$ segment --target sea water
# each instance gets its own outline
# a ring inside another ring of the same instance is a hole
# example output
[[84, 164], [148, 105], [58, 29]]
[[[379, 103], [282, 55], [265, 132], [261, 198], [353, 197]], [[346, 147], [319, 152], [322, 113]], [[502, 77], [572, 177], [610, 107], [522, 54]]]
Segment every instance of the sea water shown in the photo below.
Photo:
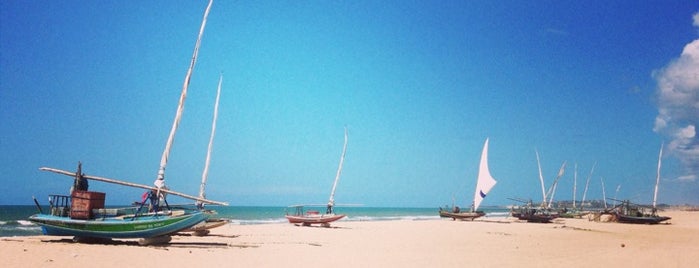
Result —
[[[402, 220], [440, 220], [438, 213], [440, 207], [424, 208], [400, 208], [353, 206], [348, 207], [336, 206], [333, 211], [337, 214], [346, 214], [347, 216], [339, 221], [379, 221]], [[206, 208], [217, 212], [216, 217], [226, 219], [232, 225], [241, 225], [283, 223], [287, 222], [285, 215], [295, 213], [295, 208], [291, 207], [269, 206], [207, 206]], [[0, 237], [41, 235], [41, 228], [27, 220], [29, 216], [39, 213], [37, 206], [23, 205], [8, 206], [0, 204]], [[503, 207], [482, 207], [480, 210], [486, 211], [486, 217], [504, 217], [508, 215], [508, 209]], [[326, 207], [305, 207], [306, 210], [312, 209], [324, 213]], [[41, 207], [44, 212], [48, 211], [48, 207]]]

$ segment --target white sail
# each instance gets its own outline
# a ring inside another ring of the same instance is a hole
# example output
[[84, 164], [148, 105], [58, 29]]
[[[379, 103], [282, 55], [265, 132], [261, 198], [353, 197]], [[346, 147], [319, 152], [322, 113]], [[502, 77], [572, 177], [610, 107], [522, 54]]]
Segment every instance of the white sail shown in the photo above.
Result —
[[661, 162], [664, 144], [661, 144], [661, 147], [658, 159], [657, 174], [656, 178], [656, 182], [654, 192], [654, 196], [652, 206], [655, 210], [657, 201], [658, 188], [660, 177]]
[[[205, 198], [205, 188], [207, 179], [212, 149], [213, 147], [213, 143], [216, 127], [219, 103], [222, 83], [222, 75], [220, 75], [214, 109], [212, 124], [212, 126], [205, 163], [205, 166], [202, 175], [202, 181], [200, 186], [199, 197], [201, 198]], [[201, 205], [200, 203], [197, 204]]]
[[328, 213], [332, 213], [332, 205], [333, 207], [335, 202], [334, 198], [336, 187], [340, 177], [346, 152], [348, 138], [348, 134], [347, 127], [345, 127], [344, 138], [344, 143], [342, 152], [338, 168], [331, 192], [328, 204]]
[[182, 114], [190, 80], [196, 61], [206, 22], [213, 0], [210, 0], [205, 12], [200, 29], [197, 41], [196, 42], [193, 54], [183, 85], [182, 91], [174, 121], [163, 153], [161, 157], [160, 165], [155, 185], [159, 188], [164, 185], [165, 168], [166, 168], [170, 150], [175, 137], [175, 133], [178, 127]]
[[478, 179], [474, 196], [473, 212], [477, 210], [481, 203], [488, 193], [494, 186], [497, 182], [491, 175], [489, 170], [488, 163], [488, 145], [489, 139], [486, 139], [483, 149], [482, 153], [481, 158], [479, 169]]

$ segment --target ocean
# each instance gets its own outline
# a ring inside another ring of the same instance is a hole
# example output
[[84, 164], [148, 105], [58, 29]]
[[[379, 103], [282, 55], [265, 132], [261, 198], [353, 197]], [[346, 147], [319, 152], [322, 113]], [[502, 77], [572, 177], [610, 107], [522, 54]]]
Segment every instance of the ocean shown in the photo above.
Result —
[[[440, 218], [438, 214], [439, 208], [396, 208], [355, 206], [347, 207], [335, 206], [335, 214], [347, 214], [347, 217], [339, 221], [378, 221], [401, 220], [436, 220]], [[227, 219], [231, 225], [240, 225], [282, 223], [288, 222], [284, 216], [286, 213], [293, 214], [296, 209], [287, 207], [267, 206], [229, 206], [225, 207], [213, 206], [207, 206], [207, 209], [213, 209], [218, 213], [217, 217]], [[29, 205], [0, 205], [0, 237], [43, 235], [40, 227], [28, 221], [28, 217], [39, 212], [37, 207]], [[503, 207], [482, 207], [480, 210], [486, 211], [486, 217], [506, 217], [509, 210]], [[307, 209], [315, 209], [324, 212], [325, 207], [311, 207]], [[48, 211], [48, 207], [42, 207], [42, 211]]]

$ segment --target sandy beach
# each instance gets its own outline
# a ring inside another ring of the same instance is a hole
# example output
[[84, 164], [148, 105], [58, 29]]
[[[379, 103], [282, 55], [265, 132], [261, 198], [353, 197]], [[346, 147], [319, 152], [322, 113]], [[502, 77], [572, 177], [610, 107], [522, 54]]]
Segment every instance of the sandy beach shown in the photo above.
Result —
[[214, 229], [209, 236], [201, 237], [182, 235], [174, 236], [170, 244], [155, 246], [138, 246], [135, 240], [118, 240], [111, 244], [85, 244], [73, 243], [70, 237], [35, 236], [29, 237], [4, 237], [0, 239], [0, 258], [6, 267], [140, 267], [155, 265], [162, 267], [294, 267], [326, 265], [334, 267], [600, 267], [695, 267], [699, 261], [699, 212], [668, 211], [661, 214], [673, 217], [669, 224], [653, 225], [639, 225], [592, 222], [585, 219], [560, 219], [551, 224], [522, 223], [510, 218], [483, 218], [474, 222], [455, 222], [448, 219], [409, 221], [336, 222], [332, 228], [300, 227], [288, 224], [228, 225]]

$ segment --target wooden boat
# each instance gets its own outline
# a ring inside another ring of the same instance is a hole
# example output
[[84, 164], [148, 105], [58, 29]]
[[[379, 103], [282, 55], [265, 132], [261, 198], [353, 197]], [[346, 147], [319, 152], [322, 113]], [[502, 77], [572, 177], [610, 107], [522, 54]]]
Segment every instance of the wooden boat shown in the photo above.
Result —
[[[527, 202], [523, 200], [509, 198], [513, 200], [525, 203], [527, 204], [516, 209], [514, 207], [511, 211], [512, 216], [525, 221], [535, 223], [550, 223], [560, 215], [550, 207], [553, 201], [553, 197], [558, 180], [563, 176], [566, 164], [566, 162], [564, 161], [553, 184], [549, 189], [547, 194], [545, 188], [543, 174], [540, 163], [538, 151], [536, 153], [540, 181], [541, 185], [543, 201], [538, 207], [533, 206], [531, 199]], [[547, 199], [548, 196], [551, 199]]]
[[483, 216], [486, 215], [483, 211], [474, 211], [460, 212], [458, 207], [453, 207], [455, 208], [451, 211], [444, 209], [440, 208], [439, 215], [444, 218], [451, 218], [454, 220], [469, 220], [473, 221], [475, 219]]
[[221, 218], [214, 217], [213, 215], [216, 215], [215, 211], [204, 211], [203, 213], [209, 214], [207, 218], [203, 221], [189, 228], [183, 230], [180, 232], [191, 232], [195, 236], [204, 236], [209, 234], [211, 229], [223, 226], [228, 224], [228, 220]]
[[[121, 210], [113, 210], [115, 213], [110, 213], [110, 209], [95, 209], [102, 212], [95, 213], [90, 217], [72, 217], [67, 215], [75, 215], [75, 205], [71, 208], [70, 204], [76, 204], [76, 201], [70, 202], [71, 196], [51, 195], [52, 202], [50, 209], [52, 213], [48, 214], [37, 214], [30, 216], [29, 221], [41, 226], [43, 235], [60, 236], [73, 236], [81, 238], [87, 237], [92, 238], [151, 238], [170, 234], [193, 226], [206, 219], [206, 215], [198, 210], [172, 210], [153, 212], [137, 212], [134, 208], [134, 213], [125, 213]], [[97, 193], [95, 192], [83, 192], [87, 193]]]
[[324, 227], [329, 227], [331, 222], [336, 221], [345, 217], [345, 214], [335, 214], [333, 209], [335, 204], [334, 196], [338, 181], [340, 177], [345, 156], [346, 153], [348, 137], [347, 129], [345, 126], [344, 137], [344, 143], [339, 165], [333, 185], [328, 203], [327, 204], [326, 213], [322, 214], [318, 211], [314, 210], [309, 210], [304, 213], [303, 205], [298, 205], [290, 206], [295, 208], [295, 213], [291, 215], [287, 213], [285, 216], [289, 223], [305, 226], [309, 226], [313, 224], [319, 224]]
[[[649, 208], [641, 205], [633, 204], [628, 200], [623, 200], [621, 204], [612, 210], [617, 221], [621, 223], [642, 224], [657, 224], [671, 219], [671, 217], [657, 215], [657, 200], [658, 188], [660, 177], [661, 162], [663, 150], [663, 145], [661, 145], [658, 161], [656, 181], [652, 206]], [[645, 212], [650, 209], [650, 213]]]
[[521, 207], [518, 211], [511, 212], [512, 216], [525, 221], [535, 223], [550, 223], [555, 219], [559, 217], [558, 213], [548, 209], [539, 207], [534, 207], [530, 205]]
[[[79, 164], [77, 173], [51, 168], [40, 169], [70, 176], [75, 178], [75, 185], [83, 185], [84, 189], [77, 189], [69, 196], [51, 195], [50, 213], [45, 214], [40, 210], [40, 214], [30, 216], [29, 220], [41, 226], [44, 234], [49, 235], [73, 236], [79, 240], [83, 238], [87, 239], [96, 238], [104, 239], [119, 238], [141, 238], [140, 244], [169, 242], [171, 234], [191, 227], [206, 220], [209, 214], [205, 213], [200, 209], [176, 209], [169, 206], [166, 199], [166, 194], [171, 194], [194, 200], [200, 203], [227, 205], [226, 203], [213, 201], [172, 191], [165, 186], [165, 168], [176, 130], [180, 121], [190, 79], [196, 60], [207, 17], [213, 1], [211, 0], [206, 8], [190, 65], [185, 78], [175, 118], [163, 153], [154, 187], [94, 176], [84, 175]], [[148, 190], [139, 207], [130, 208], [130, 213], [119, 212], [120, 210], [105, 209], [104, 204], [106, 194], [99, 192], [88, 192], [86, 180], [94, 180], [134, 187]], [[145, 207], [148, 202], [149, 206]]]
[[647, 211], [647, 207], [632, 204], [629, 200], [624, 200], [621, 205], [616, 208], [615, 213], [616, 220], [621, 223], [642, 224], [657, 224], [671, 219], [671, 217], [657, 215], [657, 209], [653, 208], [650, 208], [650, 213], [646, 212]]
[[[158, 192], [170, 194], [211, 204], [228, 205], [225, 203], [204, 199], [165, 189], [83, 174], [79, 163], [77, 172], [73, 172], [50, 168], [42, 168], [40, 169], [74, 177], [76, 181], [85, 180], [95, 180], [149, 190], [148, 195], [139, 207], [119, 208], [105, 208], [104, 203], [107, 194], [77, 189], [70, 196], [58, 195], [50, 195], [50, 211], [46, 214], [42, 211], [38, 214], [30, 216], [28, 220], [42, 227], [43, 234], [57, 236], [73, 236], [77, 239], [84, 238], [142, 238], [141, 244], [149, 244], [149, 239], [165, 236], [193, 226], [205, 220], [208, 215], [197, 209], [169, 208], [166, 201], [162, 205]], [[150, 202], [150, 206], [145, 206], [146, 202]], [[159, 241], [165, 241], [162, 239], [155, 239]]]
[[329, 227], [331, 222], [333, 222], [343, 218], [347, 215], [343, 214], [326, 213], [322, 214], [316, 210], [308, 210], [304, 212], [304, 205], [296, 205], [294, 206], [289, 206], [295, 208], [295, 213], [292, 215], [285, 215], [290, 224], [299, 224], [305, 226], [309, 226], [313, 224], [319, 224], [324, 227]]
[[439, 213], [440, 217], [451, 218], [454, 220], [470, 220], [472, 221], [477, 218], [485, 215], [485, 212], [477, 210], [481, 203], [488, 193], [494, 186], [498, 182], [490, 175], [488, 164], [488, 149], [489, 139], [486, 139], [482, 152], [477, 183], [474, 195], [472, 206], [470, 211], [461, 212], [459, 208], [455, 207], [451, 210], [440, 208]]

